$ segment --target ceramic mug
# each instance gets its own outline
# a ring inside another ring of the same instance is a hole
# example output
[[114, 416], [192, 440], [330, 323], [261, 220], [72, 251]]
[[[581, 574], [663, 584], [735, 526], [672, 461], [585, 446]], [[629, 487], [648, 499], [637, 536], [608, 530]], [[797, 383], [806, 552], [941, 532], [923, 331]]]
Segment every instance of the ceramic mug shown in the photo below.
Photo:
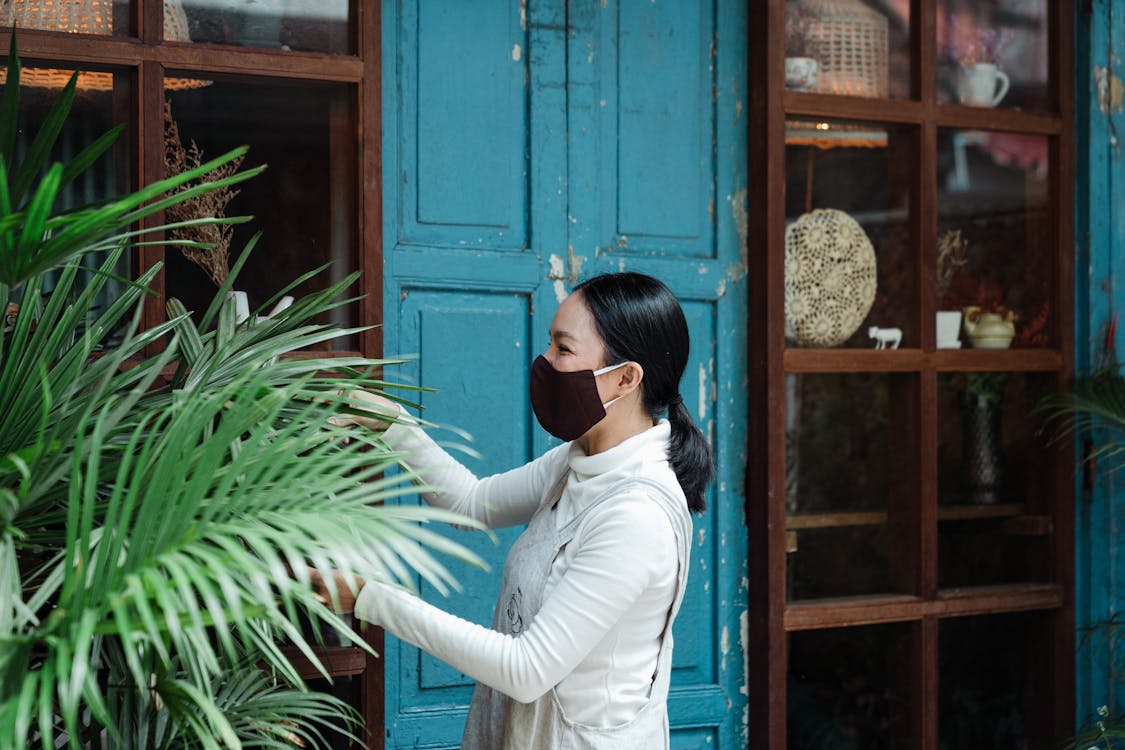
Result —
[[808, 57], [786, 57], [785, 62], [785, 81], [787, 89], [799, 91], [807, 91], [816, 85], [818, 78], [818, 63], [816, 59]]
[[1010, 84], [1010, 78], [993, 63], [978, 63], [970, 67], [958, 69], [957, 91], [960, 102], [967, 105], [994, 107], [1001, 101], [1008, 92]]

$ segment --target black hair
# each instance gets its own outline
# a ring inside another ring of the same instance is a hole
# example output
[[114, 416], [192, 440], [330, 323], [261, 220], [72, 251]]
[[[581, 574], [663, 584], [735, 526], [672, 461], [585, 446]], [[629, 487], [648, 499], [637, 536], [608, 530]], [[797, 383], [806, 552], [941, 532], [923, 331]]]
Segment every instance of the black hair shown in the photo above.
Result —
[[616, 273], [594, 277], [575, 287], [593, 317], [597, 331], [606, 346], [606, 365], [634, 361], [644, 369], [641, 386], [644, 409], [654, 418], [666, 409], [671, 429], [669, 459], [691, 511], [699, 513], [706, 509], [705, 490], [716, 474], [710, 446], [683, 403], [679, 385], [688, 360], [690, 345], [688, 328], [681, 306], [667, 286], [653, 277], [637, 273]]

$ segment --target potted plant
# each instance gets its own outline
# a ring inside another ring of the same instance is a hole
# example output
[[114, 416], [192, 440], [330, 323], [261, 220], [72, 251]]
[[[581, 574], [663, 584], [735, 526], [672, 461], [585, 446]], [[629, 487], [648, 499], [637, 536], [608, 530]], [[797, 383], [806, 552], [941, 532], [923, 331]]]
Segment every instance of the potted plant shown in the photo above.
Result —
[[[424, 548], [429, 544], [465, 557], [465, 550], [421, 528], [416, 522], [451, 517], [441, 512], [377, 502], [409, 491], [409, 473], [387, 474], [401, 458], [374, 436], [341, 432], [328, 418], [350, 407], [337, 393], [348, 387], [383, 388], [381, 360], [286, 358], [287, 353], [354, 332], [315, 322], [318, 314], [341, 305], [355, 274], [294, 304], [262, 326], [238, 327], [226, 294], [254, 242], [241, 254], [197, 325], [173, 300], [167, 322], [140, 330], [140, 303], [159, 268], [149, 269], [103, 310], [92, 306], [122, 255], [141, 239], [138, 220], [206, 193], [240, 183], [259, 169], [198, 181], [244, 154], [243, 148], [128, 194], [62, 212], [54, 208], [61, 189], [108, 150], [118, 132], [111, 132], [64, 164], [46, 161], [65, 122], [78, 75], [66, 87], [21, 160], [17, 122], [20, 68], [13, 34], [0, 113], [0, 306], [11, 319], [0, 340], [0, 748], [324, 747], [330, 731], [355, 737], [357, 717], [340, 699], [310, 691], [276, 642], [283, 637], [323, 670], [301, 621], [321, 625], [367, 650], [365, 643], [314, 595], [305, 563], [400, 580], [414, 569], [443, 589], [454, 583]], [[104, 251], [105, 259], [92, 275], [82, 273], [81, 258]], [[242, 221], [202, 217], [198, 225]], [[109, 338], [125, 322], [124, 336]]]

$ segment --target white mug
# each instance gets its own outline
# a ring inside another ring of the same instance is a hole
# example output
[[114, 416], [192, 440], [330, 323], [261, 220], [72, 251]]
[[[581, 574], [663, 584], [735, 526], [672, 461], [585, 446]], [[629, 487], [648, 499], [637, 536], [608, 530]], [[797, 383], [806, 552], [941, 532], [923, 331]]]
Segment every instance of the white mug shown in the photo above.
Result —
[[817, 85], [819, 65], [817, 59], [806, 57], [786, 57], [785, 62], [785, 75], [786, 87], [791, 90], [806, 91]]
[[1002, 71], [993, 63], [978, 63], [968, 68], [960, 68], [958, 72], [957, 85], [957, 92], [961, 103], [969, 105], [992, 107], [996, 106], [1008, 92], [1010, 84], [1010, 80], [1007, 74]]

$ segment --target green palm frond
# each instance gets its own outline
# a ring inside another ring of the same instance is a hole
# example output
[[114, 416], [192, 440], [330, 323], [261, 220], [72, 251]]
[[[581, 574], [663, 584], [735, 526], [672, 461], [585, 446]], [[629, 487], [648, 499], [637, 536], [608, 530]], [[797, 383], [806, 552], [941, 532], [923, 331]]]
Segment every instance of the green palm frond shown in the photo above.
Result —
[[[328, 418], [354, 409], [341, 394], [355, 388], [376, 389], [405, 404], [412, 390], [384, 381], [383, 371], [395, 360], [288, 355], [359, 331], [325, 323], [329, 312], [347, 303], [355, 273], [301, 298], [280, 314], [236, 325], [227, 293], [259, 238], [252, 238], [212, 302], [198, 319], [172, 299], [166, 323], [140, 330], [141, 304], [159, 268], [151, 268], [102, 310], [94, 305], [128, 249], [148, 243], [136, 222], [175, 203], [254, 176], [261, 168], [206, 182], [195, 182], [245, 149], [120, 197], [59, 212], [59, 192], [112, 147], [116, 130], [98, 139], [68, 163], [48, 163], [70, 107], [75, 81], [62, 92], [20, 164], [15, 161], [20, 69], [14, 35], [6, 85], [0, 104], [0, 311], [11, 301], [21, 303], [13, 325], [0, 328], [0, 747], [147, 748], [291, 747], [294, 739], [322, 747], [328, 731], [356, 732], [355, 713], [337, 699], [310, 692], [278, 643], [286, 642], [320, 668], [313, 646], [333, 630], [363, 649], [369, 647], [309, 588], [308, 564], [409, 585], [417, 574], [443, 592], [457, 586], [439, 556], [481, 564], [469, 551], [430, 529], [433, 523], [474, 524], [443, 510], [382, 503], [420, 488], [399, 454], [373, 433], [334, 427]], [[81, 255], [105, 253], [97, 269], [82, 266]], [[324, 269], [313, 269], [277, 293], [290, 292]], [[220, 221], [204, 218], [171, 226]]]
[[1046, 429], [1057, 438], [1064, 438], [1095, 430], [1101, 431], [1109, 439], [1100, 439], [1086, 459], [1105, 462], [1113, 471], [1118, 467], [1125, 449], [1125, 379], [1118, 368], [1114, 367], [1077, 378], [1072, 390], [1054, 393], [1042, 399], [1037, 409], [1044, 419]]

